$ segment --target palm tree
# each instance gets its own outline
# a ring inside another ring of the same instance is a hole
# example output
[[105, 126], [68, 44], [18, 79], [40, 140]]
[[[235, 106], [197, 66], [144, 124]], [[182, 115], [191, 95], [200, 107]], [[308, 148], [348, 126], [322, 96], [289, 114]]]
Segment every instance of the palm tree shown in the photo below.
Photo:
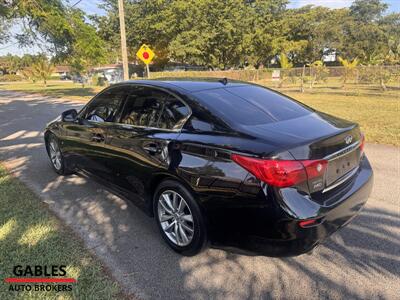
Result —
[[320, 82], [326, 79], [326, 78], [329, 74], [329, 69], [325, 66], [323, 61], [319, 60], [317, 60], [310, 65], [310, 68], [313, 70], [310, 82], [310, 87], [311, 89], [314, 87], [315, 83]]
[[43, 80], [44, 85], [47, 86], [47, 81], [50, 77], [53, 72], [54, 68], [54, 66], [45, 59], [40, 59], [40, 60], [33, 64], [31, 68], [32, 69], [33, 77]]
[[27, 80], [31, 80], [34, 84], [35, 83], [37, 78], [36, 78], [34, 73], [31, 67], [27, 67], [29, 68], [25, 68], [20, 71], [21, 76], [25, 79]]
[[345, 59], [341, 58], [343, 57], [338, 57], [339, 62], [343, 65], [344, 69], [344, 71], [342, 79], [343, 79], [343, 83], [342, 87], [343, 89], [345, 85], [349, 79], [349, 78], [353, 77], [356, 70], [356, 68], [359, 62], [357, 58], [356, 58], [352, 61]]

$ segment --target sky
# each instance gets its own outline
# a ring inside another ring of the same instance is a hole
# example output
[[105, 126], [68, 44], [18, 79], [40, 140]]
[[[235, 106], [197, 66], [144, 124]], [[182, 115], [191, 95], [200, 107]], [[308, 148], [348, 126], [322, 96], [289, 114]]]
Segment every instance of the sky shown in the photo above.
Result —
[[[349, 7], [354, 0], [290, 0], [288, 7], [291, 8], [297, 8], [302, 6], [311, 4], [315, 5], [324, 6], [332, 8], [338, 8]], [[22, 49], [17, 46], [14, 41], [10, 41], [10, 43], [6, 44], [0, 44], [0, 55], [4, 55], [8, 53], [16, 54], [21, 55], [28, 53], [36, 53], [41, 51], [38, 47], [24, 48]], [[101, 0], [82, 0], [76, 5], [82, 10], [89, 14], [104, 14], [104, 11], [98, 8], [98, 4], [101, 3]], [[400, 0], [387, 0], [385, 1], [389, 6], [388, 12], [400, 12]], [[71, 5], [77, 2], [79, 0], [67, 0]], [[18, 25], [13, 28], [14, 32], [18, 31]]]
[[[320, 6], [324, 6], [332, 8], [338, 8], [349, 7], [353, 1], [354, 0], [291, 0], [289, 6], [287, 7], [293, 8], [297, 8], [302, 6], [311, 4]], [[400, 0], [387, 0], [383, 2], [386, 2], [389, 6], [389, 11], [392, 12], [400, 12]]]

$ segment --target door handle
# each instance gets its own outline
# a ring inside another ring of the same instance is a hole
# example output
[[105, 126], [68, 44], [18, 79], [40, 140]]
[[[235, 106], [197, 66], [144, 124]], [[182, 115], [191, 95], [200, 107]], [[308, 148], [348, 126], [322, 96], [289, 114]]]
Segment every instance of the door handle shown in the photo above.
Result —
[[158, 145], [152, 144], [145, 146], [142, 148], [149, 153], [152, 154], [156, 154], [160, 153], [160, 151], [159, 147], [156, 146]]
[[92, 137], [92, 141], [99, 142], [104, 142], [104, 140], [105, 140], [103, 135], [99, 134], [94, 135]]

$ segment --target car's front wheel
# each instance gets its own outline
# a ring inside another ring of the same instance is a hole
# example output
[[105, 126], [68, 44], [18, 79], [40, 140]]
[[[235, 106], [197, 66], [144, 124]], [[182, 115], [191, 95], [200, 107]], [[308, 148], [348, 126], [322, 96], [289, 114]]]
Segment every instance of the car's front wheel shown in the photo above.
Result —
[[161, 233], [164, 239], [171, 248], [177, 252], [187, 256], [195, 255], [201, 252], [205, 247], [207, 243], [207, 237], [204, 219], [199, 206], [191, 193], [181, 184], [172, 180], [166, 180], [159, 185], [154, 196], [154, 212], [157, 223]]
[[49, 135], [46, 140], [46, 146], [49, 157], [54, 170], [59, 174], [62, 175], [67, 175], [73, 173], [66, 167], [64, 158], [60, 148], [59, 143], [57, 137], [53, 134], [49, 134]]

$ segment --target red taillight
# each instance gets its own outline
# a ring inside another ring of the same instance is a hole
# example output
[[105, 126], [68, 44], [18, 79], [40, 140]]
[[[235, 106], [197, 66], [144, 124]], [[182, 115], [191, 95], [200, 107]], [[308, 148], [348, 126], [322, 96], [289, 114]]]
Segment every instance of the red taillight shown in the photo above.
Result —
[[323, 160], [302, 160], [298, 161], [294, 160], [269, 160], [253, 158], [236, 154], [232, 154], [232, 160], [234, 161], [254, 175], [254, 176], [270, 185], [281, 187], [289, 187], [311, 179], [323, 175], [326, 169], [327, 161]]
[[305, 220], [301, 221], [298, 223], [300, 227], [305, 228], [312, 226], [316, 224], [317, 224], [317, 220], [315, 219], [311, 219], [309, 220]]
[[326, 160], [301, 160], [303, 161], [299, 161], [302, 163], [306, 170], [307, 174], [309, 180], [323, 175], [324, 174], [328, 164], [328, 161]]
[[365, 140], [365, 136], [362, 132], [361, 134], [360, 143], [360, 154], [361, 156], [364, 152]]

